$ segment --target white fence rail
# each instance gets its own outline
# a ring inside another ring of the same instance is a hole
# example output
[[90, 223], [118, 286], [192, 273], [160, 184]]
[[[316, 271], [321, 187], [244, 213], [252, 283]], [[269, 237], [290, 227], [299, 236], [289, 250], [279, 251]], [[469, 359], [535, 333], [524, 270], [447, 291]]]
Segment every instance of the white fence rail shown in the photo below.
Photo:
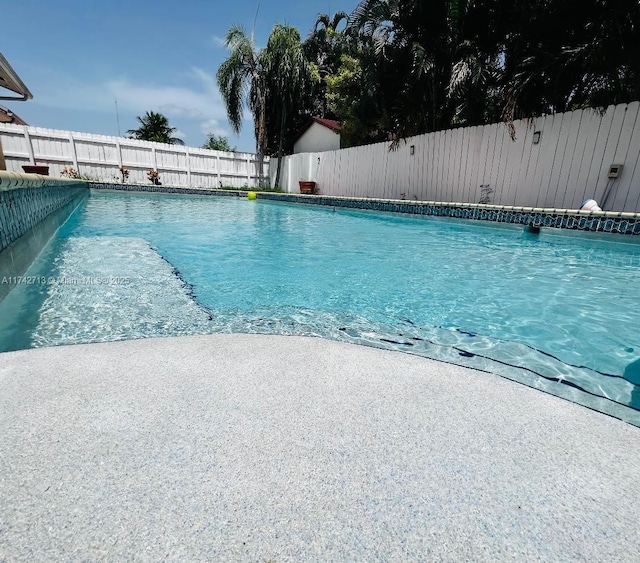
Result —
[[[320, 153], [306, 153], [289, 156], [283, 161], [281, 185], [286, 192], [298, 192], [298, 180], [312, 180], [317, 182], [319, 192], [326, 195], [455, 202], [577, 209], [588, 198], [596, 199], [605, 210], [640, 212], [640, 102], [610, 106], [604, 113], [589, 109], [516, 122], [516, 141], [511, 140], [504, 124], [497, 124], [448, 130], [417, 136], [402, 143], [397, 151], [389, 151], [389, 143], [383, 143]], [[623, 165], [618, 178], [608, 178], [610, 165]], [[270, 164], [270, 175], [273, 183], [277, 161], [274, 157]]]
[[[22, 173], [22, 166], [26, 164], [48, 165], [50, 176], [59, 176], [65, 166], [71, 166], [82, 175], [97, 180], [109, 182], [120, 180], [119, 165], [125, 166], [130, 172], [128, 183], [150, 184], [146, 173], [153, 169], [158, 171], [162, 184], [191, 187], [258, 187], [260, 168], [256, 155], [249, 153], [214, 151], [206, 149], [135, 140], [126, 138], [48, 129], [36, 127], [0, 124], [0, 137], [8, 170]], [[263, 170], [266, 178], [269, 159], [265, 159]]]

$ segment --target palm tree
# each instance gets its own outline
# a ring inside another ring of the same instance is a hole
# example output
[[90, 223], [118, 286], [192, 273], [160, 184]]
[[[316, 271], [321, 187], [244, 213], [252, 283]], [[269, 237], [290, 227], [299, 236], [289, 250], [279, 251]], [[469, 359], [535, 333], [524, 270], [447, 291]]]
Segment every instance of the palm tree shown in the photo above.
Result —
[[386, 120], [397, 137], [406, 137], [436, 129], [448, 122], [448, 116], [444, 109], [446, 105], [446, 89], [444, 84], [448, 76], [443, 70], [449, 66], [446, 27], [446, 2], [439, 0], [362, 0], [354, 10], [349, 19], [348, 33], [359, 36], [364, 41], [371, 45], [376, 60], [369, 71], [376, 73], [381, 103], [387, 116]]
[[476, 125], [500, 120], [503, 104], [500, 87], [504, 77], [504, 35], [500, 35], [501, 30], [508, 34], [509, 27], [505, 27], [503, 23], [508, 23], [514, 9], [513, 2], [506, 3], [499, 0], [488, 2], [471, 2], [467, 0], [451, 0], [449, 4], [449, 43], [451, 47], [452, 66], [447, 91], [447, 100], [455, 106], [452, 118], [452, 125]]
[[175, 144], [184, 145], [184, 142], [180, 139], [171, 135], [178, 129], [170, 126], [168, 120], [164, 115], [151, 111], [147, 111], [143, 117], [137, 116], [140, 126], [138, 129], [131, 129], [127, 131], [127, 135], [134, 139], [164, 143], [169, 144]]
[[233, 26], [226, 34], [224, 44], [231, 51], [228, 59], [221, 64], [217, 72], [217, 82], [226, 107], [228, 118], [234, 132], [239, 133], [241, 129], [243, 108], [246, 103], [252, 114], [254, 122], [254, 130], [256, 142], [256, 151], [260, 165], [260, 179], [264, 176], [264, 158], [267, 142], [267, 82], [261, 52], [255, 48], [253, 36], [248, 36], [241, 26]]
[[272, 114], [279, 122], [278, 147], [278, 161], [275, 184], [279, 185], [285, 133], [293, 108], [299, 108], [305, 105], [305, 101], [310, 100], [314, 87], [319, 81], [318, 69], [308, 61], [305, 55], [298, 30], [291, 26], [276, 24], [269, 37], [266, 48], [260, 55], [268, 82], [272, 107]]
[[488, 115], [497, 116], [499, 47], [501, 43], [494, 37], [484, 43], [477, 41], [479, 32], [486, 36], [499, 2], [472, 2], [468, 0], [362, 0], [354, 10], [349, 19], [348, 32], [371, 44], [376, 59], [371, 69], [377, 77], [380, 101], [390, 127], [397, 139], [447, 127], [455, 123], [477, 123], [487, 119]]
[[225, 38], [225, 46], [231, 50], [229, 58], [221, 64], [217, 72], [217, 81], [226, 107], [229, 120], [234, 131], [238, 133], [241, 129], [243, 104], [247, 104], [253, 116], [256, 141], [256, 150], [262, 171], [263, 158], [266, 153], [269, 139], [276, 136], [278, 147], [278, 164], [275, 182], [279, 184], [285, 134], [292, 115], [298, 112], [308, 100], [318, 74], [304, 55], [298, 31], [293, 27], [276, 24], [269, 37], [266, 48], [259, 50], [255, 48], [253, 37], [247, 36], [241, 26], [232, 26]]

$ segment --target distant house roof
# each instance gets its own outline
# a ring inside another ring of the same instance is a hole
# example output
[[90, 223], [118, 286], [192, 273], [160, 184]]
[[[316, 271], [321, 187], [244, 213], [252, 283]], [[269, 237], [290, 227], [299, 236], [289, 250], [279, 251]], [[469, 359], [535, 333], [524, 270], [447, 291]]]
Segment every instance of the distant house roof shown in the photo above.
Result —
[[315, 122], [337, 133], [341, 131], [342, 127], [340, 123], [334, 120], [327, 119], [315, 117], [310, 117], [309, 119], [298, 132], [293, 140], [294, 144]]
[[0, 106], [0, 123], [7, 123], [19, 125], [29, 125], [13, 112], [7, 108]]
[[[0, 52], [0, 99], [25, 101], [34, 97], [11, 66]], [[2, 89], [6, 89], [19, 95], [20, 97], [13, 96], [9, 97], [5, 96]]]

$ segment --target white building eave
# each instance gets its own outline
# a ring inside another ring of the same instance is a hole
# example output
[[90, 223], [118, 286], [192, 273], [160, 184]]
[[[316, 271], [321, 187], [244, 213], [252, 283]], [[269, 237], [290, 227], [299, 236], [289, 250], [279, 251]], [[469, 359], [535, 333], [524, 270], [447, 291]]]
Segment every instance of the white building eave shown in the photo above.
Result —
[[32, 94], [1, 53], [0, 54], [0, 94], [4, 93], [3, 89], [9, 90], [19, 95], [19, 97], [13, 96], [7, 97], [9, 96], [0, 95], [0, 100], [8, 100], [25, 101], [33, 98]]

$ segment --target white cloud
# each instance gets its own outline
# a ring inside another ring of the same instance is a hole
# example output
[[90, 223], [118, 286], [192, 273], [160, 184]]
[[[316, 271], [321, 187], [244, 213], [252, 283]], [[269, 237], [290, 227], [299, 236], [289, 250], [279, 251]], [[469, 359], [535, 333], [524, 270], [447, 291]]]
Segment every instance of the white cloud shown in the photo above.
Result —
[[218, 119], [213, 118], [208, 120], [201, 123], [200, 131], [206, 135], [210, 133], [217, 135], [221, 135], [227, 137], [231, 134], [228, 129], [221, 125]]
[[217, 96], [219, 93], [216, 79], [214, 78], [214, 74], [209, 73], [198, 67], [191, 67], [190, 72], [190, 76], [199, 81], [210, 91], [216, 93]]
[[[253, 128], [253, 119], [248, 109], [243, 108], [242, 136], [238, 137], [232, 132], [227, 119], [226, 109], [219, 93], [214, 73], [195, 66], [186, 69], [175, 84], [162, 84], [132, 80], [127, 76], [118, 76], [95, 82], [74, 79], [50, 83], [37, 98], [37, 104], [51, 107], [114, 115], [116, 98], [121, 120], [127, 116], [143, 115], [147, 111], [157, 111], [167, 116], [171, 123], [182, 128], [181, 138], [185, 137], [188, 142], [200, 143], [199, 132], [203, 135], [210, 133], [224, 136], [232, 140], [241, 138], [252, 144]], [[129, 128], [123, 122], [123, 130]]]
[[200, 68], [193, 67], [187, 77], [196, 82], [199, 87], [143, 85], [133, 84], [126, 79], [108, 82], [107, 88], [124, 108], [137, 112], [145, 111], [151, 108], [164, 112], [169, 116], [174, 116], [198, 119], [225, 118], [226, 111], [216, 85], [215, 78]]
[[146, 83], [136, 83], [124, 77], [109, 80], [104, 83], [92, 84], [73, 82], [58, 83], [38, 99], [39, 103], [53, 107], [113, 113], [116, 100], [120, 111], [141, 114], [149, 110], [161, 112], [169, 118], [176, 117], [200, 121], [199, 129], [204, 133], [228, 134], [225, 124], [227, 119], [224, 104], [219, 93], [214, 75], [198, 67], [191, 67], [184, 77], [184, 85], [177, 86]]

